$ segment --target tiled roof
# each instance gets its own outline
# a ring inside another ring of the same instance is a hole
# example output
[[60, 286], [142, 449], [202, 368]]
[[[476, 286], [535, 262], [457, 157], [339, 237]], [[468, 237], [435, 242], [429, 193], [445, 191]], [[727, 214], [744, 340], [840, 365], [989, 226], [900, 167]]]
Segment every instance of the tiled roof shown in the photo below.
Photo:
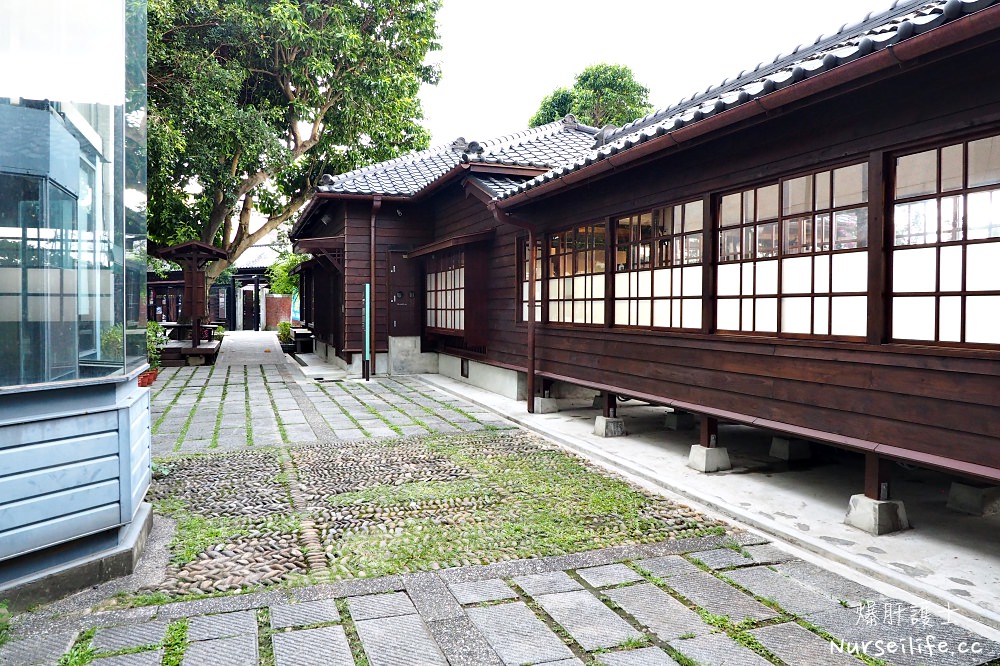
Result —
[[475, 181], [494, 198], [499, 197], [507, 192], [516, 190], [528, 177], [523, 177], [519, 178], [504, 176], [496, 176], [481, 174], [469, 177]]
[[506, 191], [497, 198], [505, 199], [580, 169], [673, 130], [688, 126], [707, 118], [805, 79], [830, 70], [976, 11], [998, 4], [1000, 0], [896, 0], [889, 10], [879, 13], [870, 13], [861, 21], [844, 25], [835, 34], [820, 36], [812, 43], [800, 45], [789, 54], [779, 55], [772, 63], [760, 63], [756, 67], [661, 110], [606, 133], [603, 145], [568, 164], [526, 181], [513, 190]]
[[597, 129], [581, 125], [571, 115], [561, 120], [521, 132], [482, 142], [467, 142], [463, 137], [449, 144], [413, 153], [336, 176], [324, 176], [317, 191], [332, 194], [401, 196], [414, 196], [462, 163], [479, 163], [549, 169], [569, 163], [592, 149]]

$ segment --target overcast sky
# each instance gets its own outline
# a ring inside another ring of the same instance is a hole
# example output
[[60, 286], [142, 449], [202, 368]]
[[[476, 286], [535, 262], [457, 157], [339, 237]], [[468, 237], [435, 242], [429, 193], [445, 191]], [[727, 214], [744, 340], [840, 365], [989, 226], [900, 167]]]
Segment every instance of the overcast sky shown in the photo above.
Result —
[[653, 0], [567, 1], [545, 0], [444, 0], [438, 16], [441, 50], [431, 54], [430, 61], [440, 63], [442, 78], [438, 86], [425, 86], [421, 92], [426, 124], [432, 135], [432, 145], [447, 143], [462, 135], [469, 140], [482, 140], [525, 129], [543, 97], [559, 86], [571, 86], [576, 75], [589, 65], [604, 62], [628, 65], [640, 83], [650, 88], [650, 100], [655, 108], [665, 107], [775, 57], [865, 17], [870, 12], [887, 10], [890, 0]]

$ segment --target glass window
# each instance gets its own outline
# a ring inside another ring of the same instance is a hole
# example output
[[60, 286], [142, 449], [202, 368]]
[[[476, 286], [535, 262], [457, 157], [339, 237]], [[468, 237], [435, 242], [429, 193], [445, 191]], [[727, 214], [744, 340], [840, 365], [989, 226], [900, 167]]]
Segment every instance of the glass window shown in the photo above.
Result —
[[[550, 236], [550, 264], [561, 260], [564, 264], [576, 267], [574, 272], [549, 270], [547, 305], [549, 322], [592, 324], [603, 324], [604, 315], [605, 224], [585, 225], [574, 230]], [[623, 271], [632, 266], [647, 265], [652, 261], [653, 244], [641, 240], [652, 237], [654, 222], [652, 214], [626, 217], [616, 231], [620, 245], [615, 256], [616, 266]], [[540, 295], [540, 287], [536, 286], [536, 294]]]
[[460, 250], [431, 256], [425, 263], [426, 279], [425, 305], [426, 311], [425, 323], [427, 328], [461, 332], [464, 328], [464, 252]]

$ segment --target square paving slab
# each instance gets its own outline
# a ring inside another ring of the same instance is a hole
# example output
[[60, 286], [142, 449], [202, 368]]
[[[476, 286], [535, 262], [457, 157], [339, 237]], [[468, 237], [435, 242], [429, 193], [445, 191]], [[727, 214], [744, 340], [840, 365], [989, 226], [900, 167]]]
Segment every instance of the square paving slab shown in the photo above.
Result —
[[549, 615], [559, 624], [587, 651], [618, 646], [627, 640], [642, 638], [643, 634], [635, 629], [588, 591], [578, 591], [539, 596], [535, 599]]
[[579, 569], [575, 572], [589, 584], [595, 587], [604, 587], [643, 580], [641, 576], [624, 564], [612, 564], [608, 565]]
[[635, 564], [648, 571], [655, 576], [665, 579], [674, 576], [698, 572], [700, 569], [685, 559], [677, 555], [670, 555], [646, 559], [636, 561]]
[[448, 586], [451, 592], [461, 604], [470, 604], [516, 598], [516, 595], [506, 583], [498, 579], [490, 579], [482, 581], [458, 583], [450, 583]]
[[597, 663], [609, 666], [677, 666], [677, 662], [670, 657], [667, 653], [657, 647], [651, 647], [599, 655], [597, 659]]
[[352, 617], [355, 621], [403, 615], [415, 614], [416, 610], [406, 593], [402, 592], [392, 592], [394, 593], [367, 595], [348, 598], [348, 604]]
[[98, 629], [93, 639], [92, 644], [98, 651], [111, 652], [128, 648], [132, 648], [160, 643], [165, 635], [168, 623], [163, 620], [129, 625]]
[[770, 662], [735, 641], [726, 634], [716, 633], [693, 638], [672, 641], [668, 644], [701, 666], [769, 666]]
[[812, 613], [832, 609], [839, 604], [764, 566], [758, 567], [726, 571], [723, 575], [757, 596], [775, 601], [782, 608], [796, 615], [804, 616]]
[[668, 641], [690, 633], [698, 634], [709, 633], [713, 629], [702, 621], [699, 615], [661, 589], [651, 584], [641, 584], [622, 588], [607, 590], [603, 593], [641, 624], [648, 628], [662, 640]]
[[117, 656], [99, 659], [92, 662], [93, 666], [160, 666], [162, 659], [162, 650], [155, 650], [157, 651], [144, 652]]
[[745, 557], [742, 553], [726, 548], [719, 548], [711, 550], [690, 553], [689, 557], [700, 561], [710, 568], [715, 569], [721, 569], [733, 567], [749, 566], [755, 564], [754, 560], [749, 557]]
[[370, 666], [402, 666], [408, 664], [420, 664], [426, 666], [448, 666], [447, 662], [422, 620], [416, 614], [357, 621], [356, 628], [369, 662]]
[[480, 631], [506, 666], [519, 666], [523, 664], [539, 664], [573, 657], [573, 653], [551, 629], [543, 622], [522, 602], [513, 603], [467, 609], [468, 616]]
[[295, 604], [271, 606], [271, 625], [274, 629], [339, 621], [340, 617], [334, 601], [329, 599]]
[[735, 623], [739, 623], [749, 617], [760, 621], [778, 616], [775, 612], [728, 584], [703, 571], [699, 572], [670, 578], [667, 584], [689, 600], [713, 614], [727, 616]]
[[185, 652], [182, 664], [186, 666], [257, 666], [258, 660], [257, 640], [256, 633], [252, 635], [243, 635], [227, 638], [192, 642]]
[[256, 641], [257, 629], [257, 623], [255, 611], [240, 611], [215, 615], [206, 615], [191, 617], [189, 624], [187, 638], [191, 641], [201, 641], [238, 636], [252, 635]]
[[333, 626], [274, 634], [272, 638], [274, 650], [275, 666], [354, 666], [354, 660], [343, 627]]
[[514, 577], [513, 581], [529, 595], [534, 596], [545, 594], [582, 590], [582, 586], [563, 571], [553, 572]]
[[788, 664], [808, 664], [812, 666], [858, 666], [858, 660], [845, 654], [832, 653], [829, 642], [795, 623], [790, 622], [754, 630], [750, 632], [762, 645]]

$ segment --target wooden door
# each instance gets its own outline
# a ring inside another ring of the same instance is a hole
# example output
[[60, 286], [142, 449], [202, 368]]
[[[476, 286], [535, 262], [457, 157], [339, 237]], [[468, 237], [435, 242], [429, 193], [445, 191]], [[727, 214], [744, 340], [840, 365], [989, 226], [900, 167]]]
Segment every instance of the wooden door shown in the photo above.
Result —
[[420, 322], [420, 311], [421, 297], [419, 261], [403, 259], [404, 252], [389, 251], [388, 256], [388, 332], [389, 336], [419, 336], [421, 331]]

